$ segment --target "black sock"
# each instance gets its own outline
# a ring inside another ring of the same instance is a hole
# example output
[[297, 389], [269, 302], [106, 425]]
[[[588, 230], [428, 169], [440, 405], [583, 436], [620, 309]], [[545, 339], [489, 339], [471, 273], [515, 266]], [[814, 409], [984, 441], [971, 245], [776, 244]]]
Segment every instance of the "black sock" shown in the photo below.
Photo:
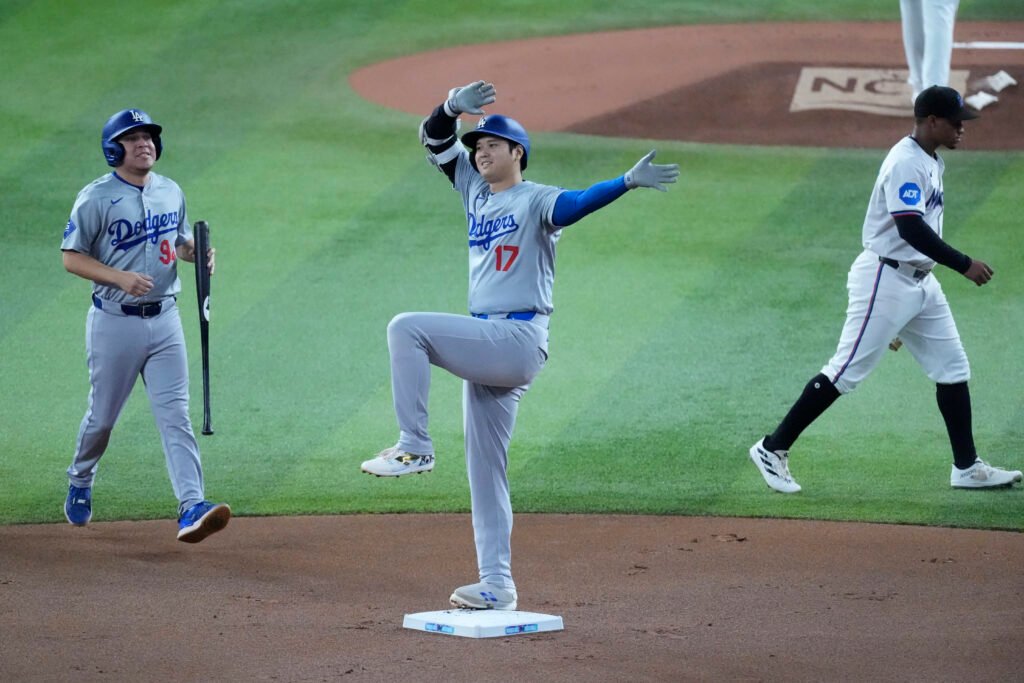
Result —
[[975, 446], [973, 439], [971, 401], [967, 382], [955, 384], [936, 384], [936, 397], [939, 409], [945, 422], [953, 453], [955, 466], [960, 469], [965, 469], [971, 466], [977, 458]]
[[764, 439], [764, 447], [770, 451], [788, 450], [804, 430], [826, 410], [841, 394], [824, 374], [819, 374], [810, 380], [799, 397], [775, 431]]

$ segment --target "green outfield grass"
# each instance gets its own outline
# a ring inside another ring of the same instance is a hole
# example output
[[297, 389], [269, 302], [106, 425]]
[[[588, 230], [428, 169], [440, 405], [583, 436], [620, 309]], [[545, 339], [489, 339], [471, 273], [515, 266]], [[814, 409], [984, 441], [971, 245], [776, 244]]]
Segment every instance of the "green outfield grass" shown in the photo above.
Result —
[[[431, 475], [386, 481], [359, 474], [359, 463], [396, 440], [385, 333], [389, 318], [405, 310], [465, 311], [465, 238], [459, 198], [425, 162], [415, 134], [419, 118], [366, 103], [350, 90], [347, 75], [362, 65], [458, 40], [481, 44], [517, 37], [676, 23], [766, 20], [898, 20], [898, 3], [877, 1], [681, 2], [478, 2], [150, 2], [151, 5], [13, 1], [0, 6], [0, 106], [3, 255], [0, 294], [0, 523], [60, 522], [68, 465], [88, 392], [83, 333], [90, 286], [61, 267], [59, 245], [74, 195], [106, 169], [99, 150], [99, 130], [109, 114], [126, 106], [143, 107], [164, 125], [164, 156], [155, 170], [179, 181], [188, 197], [191, 220], [209, 220], [218, 255], [211, 328], [214, 437], [200, 437], [209, 498], [228, 501], [240, 515], [468, 510], [458, 380], [435, 370], [430, 409], [439, 465]], [[669, 193], [635, 192], [566, 231], [560, 246], [549, 364], [523, 401], [511, 455], [512, 498], [516, 511], [768, 516], [1024, 529], [1024, 488], [978, 493], [949, 490], [949, 449], [931, 386], [906, 352], [891, 355], [865, 386], [841, 401], [805, 433], [793, 454], [792, 468], [805, 490], [795, 497], [770, 493], [747, 458], [747, 447], [774, 425], [833, 350], [844, 317], [846, 270], [859, 249], [861, 219], [883, 151], [759, 148], [535, 133], [529, 178], [573, 188], [621, 174], [652, 146], [684, 171]], [[940, 273], [972, 363], [976, 434], [980, 452], [996, 464], [1024, 468], [1024, 413], [1017, 342], [1024, 332], [1020, 207], [1024, 199], [1024, 154], [959, 151], [946, 155], [947, 235], [955, 245], [992, 263], [998, 277], [982, 290], [951, 272]], [[175, 511], [156, 428], [140, 385], [119, 421], [95, 485], [95, 520], [167, 518]], [[198, 339], [192, 266], [182, 264], [183, 308], [192, 362], [192, 419], [201, 422]], [[963, 1], [959, 19], [1024, 19], [1019, 2]]]

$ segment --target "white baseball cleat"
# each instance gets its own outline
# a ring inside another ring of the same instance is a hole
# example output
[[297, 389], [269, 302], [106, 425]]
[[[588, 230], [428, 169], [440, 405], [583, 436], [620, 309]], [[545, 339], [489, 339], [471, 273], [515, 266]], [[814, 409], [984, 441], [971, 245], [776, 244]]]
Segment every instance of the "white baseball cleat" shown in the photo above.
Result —
[[434, 455], [419, 455], [406, 452], [395, 446], [382, 451], [375, 457], [362, 463], [361, 470], [366, 473], [381, 477], [397, 477], [409, 474], [428, 472], [434, 468]]
[[788, 469], [788, 451], [769, 451], [763, 447], [763, 438], [750, 448], [749, 453], [751, 459], [757, 467], [768, 486], [776, 491], [784, 493], [794, 493], [801, 491], [801, 486], [795, 482]]
[[954, 464], [952, 468], [950, 482], [953, 488], [985, 488], [1008, 487], [1022, 480], [1022, 472], [1017, 470], [1006, 470], [989, 465], [979, 458], [968, 469], [959, 469]]
[[481, 582], [457, 588], [450, 597], [451, 604], [459, 608], [476, 609], [516, 610], [517, 605], [517, 594], [514, 588], [510, 589], [496, 586], [488, 583]]

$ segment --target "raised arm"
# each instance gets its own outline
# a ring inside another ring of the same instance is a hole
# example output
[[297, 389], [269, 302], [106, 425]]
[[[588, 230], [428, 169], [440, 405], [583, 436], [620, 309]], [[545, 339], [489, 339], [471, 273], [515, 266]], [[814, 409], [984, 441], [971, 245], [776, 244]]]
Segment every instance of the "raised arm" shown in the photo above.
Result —
[[463, 149], [459, 142], [457, 135], [459, 115], [463, 113], [483, 114], [482, 107], [495, 102], [496, 92], [493, 85], [480, 80], [467, 85], [450, 90], [446, 101], [434, 109], [430, 116], [421, 122], [419, 132], [421, 142], [429, 151], [428, 160], [437, 167], [454, 183], [456, 161]]

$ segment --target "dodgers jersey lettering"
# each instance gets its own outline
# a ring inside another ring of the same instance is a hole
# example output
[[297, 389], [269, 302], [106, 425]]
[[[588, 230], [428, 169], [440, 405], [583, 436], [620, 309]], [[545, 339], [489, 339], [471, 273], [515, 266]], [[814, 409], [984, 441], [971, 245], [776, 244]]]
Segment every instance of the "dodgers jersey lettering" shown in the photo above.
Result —
[[76, 198], [64, 235], [61, 249], [84, 253], [114, 268], [147, 274], [154, 279], [153, 289], [143, 297], [134, 297], [115, 287], [94, 283], [93, 291], [100, 298], [117, 302], [157, 301], [180, 292], [181, 286], [177, 273], [175, 247], [192, 239], [183, 192], [173, 180], [151, 172], [147, 186], [140, 188], [125, 181], [113, 173], [106, 174], [83, 188]]
[[891, 149], [883, 162], [870, 199], [863, 227], [863, 246], [881, 256], [912, 264], [917, 268], [930, 269], [935, 265], [934, 261], [915, 249], [900, 237], [893, 217], [898, 215], [917, 214], [941, 237], [943, 221], [943, 192], [942, 179], [944, 163], [941, 157], [928, 155], [910, 136], [904, 138]]
[[556, 246], [562, 231], [550, 222], [555, 202], [562, 189], [525, 181], [496, 194], [491, 192], [489, 186], [471, 165], [468, 152], [463, 149], [457, 158], [454, 186], [461, 193], [467, 218], [469, 257], [469, 312], [489, 314], [528, 311], [550, 314], [553, 310], [552, 295]]

